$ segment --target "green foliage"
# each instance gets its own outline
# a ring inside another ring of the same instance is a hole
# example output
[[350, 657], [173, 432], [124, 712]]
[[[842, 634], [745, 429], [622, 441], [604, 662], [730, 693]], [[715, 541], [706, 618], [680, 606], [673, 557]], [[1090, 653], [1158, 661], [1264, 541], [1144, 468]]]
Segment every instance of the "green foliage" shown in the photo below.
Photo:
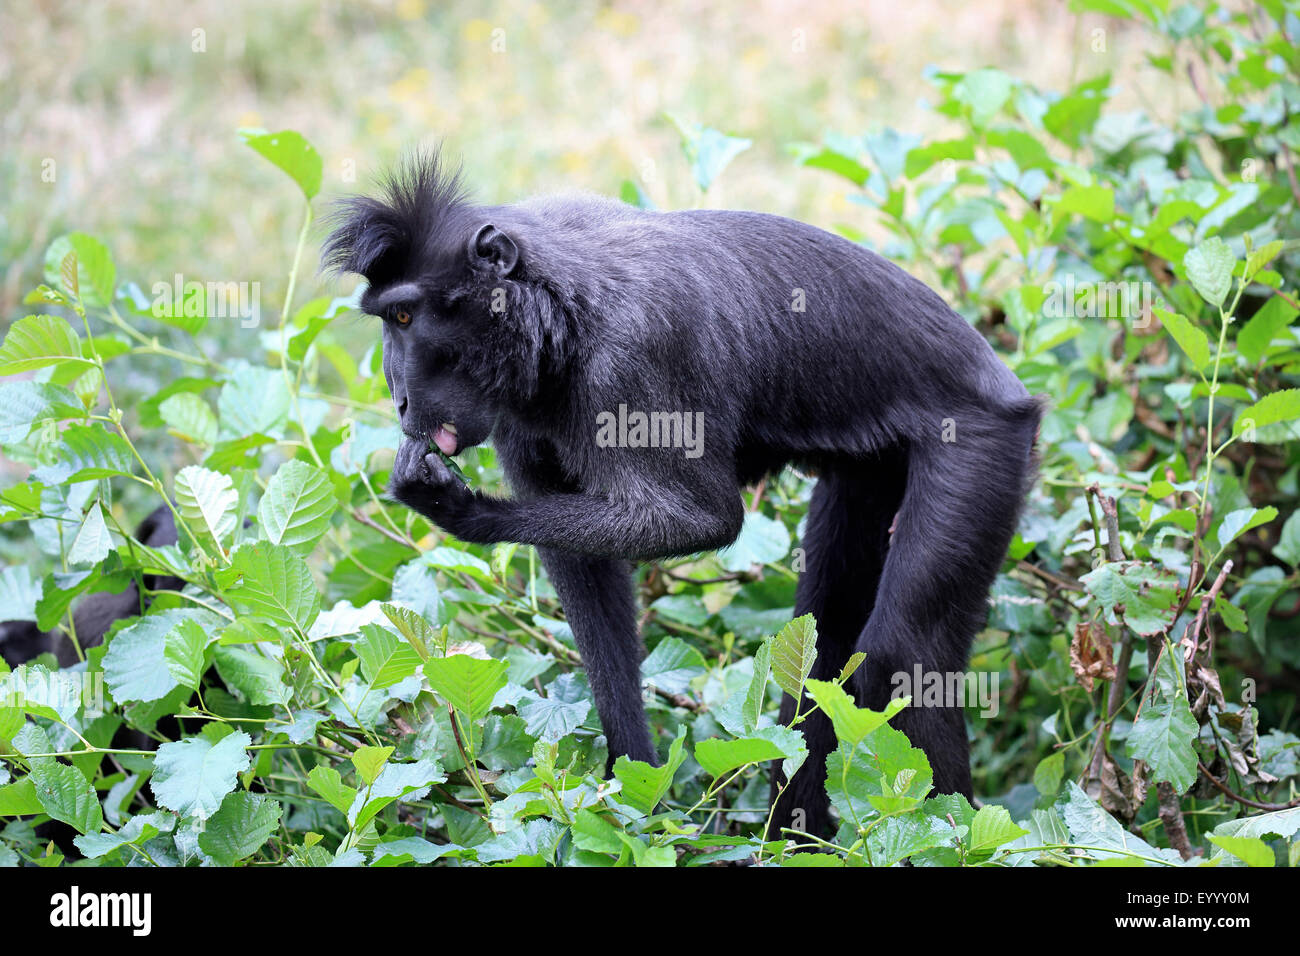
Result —
[[[45, 557], [0, 570], [0, 616], [71, 632], [76, 599], [169, 575], [183, 580], [61, 672], [48, 658], [0, 675], [0, 824], [22, 816], [65, 822], [86, 865], [705, 865], [740, 861], [795, 866], [1184, 864], [1160, 820], [1183, 813], [1197, 864], [1269, 866], [1297, 860], [1299, 741], [1287, 675], [1300, 670], [1300, 621], [1291, 605], [1300, 580], [1300, 462], [1299, 199], [1287, 173], [1300, 144], [1297, 55], [1279, 25], [1296, 12], [1276, 3], [1251, 11], [1079, 2], [1074, 6], [1138, 20], [1152, 37], [1152, 69], [1214, 81], [1177, 115], [1115, 111], [1108, 74], [1050, 92], [996, 69], [930, 73], [947, 138], [928, 142], [892, 128], [789, 146], [791, 155], [868, 211], [842, 230], [923, 276], [996, 343], [1027, 387], [1052, 399], [1039, 441], [1042, 483], [1028, 504], [971, 666], [973, 675], [994, 678], [991, 714], [970, 707], [978, 810], [960, 796], [930, 796], [930, 762], [891, 721], [906, 707], [930, 706], [920, 688], [878, 712], [858, 707], [848, 688], [860, 654], [832, 681], [812, 679], [817, 621], [793, 615], [801, 527], [813, 480], [789, 471], [753, 493], [740, 538], [728, 549], [639, 571], [650, 651], [641, 669], [661, 766], [609, 756], [572, 636], [531, 549], [472, 547], [452, 540], [383, 496], [396, 438], [377, 347], [337, 321], [358, 299], [321, 296], [294, 308], [295, 285], [324, 165], [300, 133], [243, 130], [242, 141], [291, 179], [305, 206], [280, 326], [256, 331], [246, 361], [213, 358], [200, 336], [218, 320], [193, 293], [168, 308], [145, 308], [137, 282], [100, 239], [72, 232], [47, 247], [43, 279], [0, 347], [0, 405], [0, 446], [25, 477], [0, 490], [0, 525]], [[766, 842], [768, 777], [779, 760], [787, 777], [806, 759], [802, 723], [819, 708], [838, 736], [824, 782], [840, 824], [832, 840], [792, 831]], [[694, 184], [708, 190], [752, 141], [673, 116]], [[157, 549], [132, 538], [129, 517], [168, 503], [181, 540]], [[0, 862], [53, 862], [17, 823], [0, 829]], [[476, 488], [503, 484], [490, 447], [460, 460]], [[157, 737], [157, 750], [112, 746], [119, 726]], [[83, 685], [103, 686], [103, 701], [50, 691]], [[802, 702], [788, 723], [776, 721], [782, 691]], [[1278, 809], [1258, 813], [1223, 790]], [[648, 206], [640, 187], [625, 185], [625, 199]]]

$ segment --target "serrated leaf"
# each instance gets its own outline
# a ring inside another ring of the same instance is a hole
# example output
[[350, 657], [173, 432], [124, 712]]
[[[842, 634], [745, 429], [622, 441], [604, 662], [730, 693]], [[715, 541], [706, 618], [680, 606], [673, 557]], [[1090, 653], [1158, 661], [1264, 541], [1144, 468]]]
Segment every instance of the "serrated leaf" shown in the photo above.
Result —
[[1153, 310], [1159, 319], [1163, 328], [1173, 337], [1196, 369], [1203, 369], [1208, 366], [1211, 357], [1208, 336], [1203, 330], [1195, 326], [1184, 316], [1157, 307]]
[[58, 385], [27, 380], [0, 383], [0, 443], [14, 443], [25, 439], [38, 422], [78, 417], [84, 414], [84, 407], [79, 404], [78, 397], [66, 388]]
[[1215, 236], [1207, 239], [1186, 253], [1183, 260], [1188, 279], [1199, 294], [1208, 302], [1217, 307], [1222, 307], [1231, 289], [1233, 271], [1236, 264], [1236, 258], [1229, 247], [1220, 237]]
[[1283, 250], [1285, 243], [1282, 239], [1272, 241], [1249, 253], [1244, 272], [1244, 281], [1249, 282]]
[[614, 763], [614, 776], [623, 784], [619, 799], [646, 814], [651, 813], [670, 787], [675, 773], [685, 759], [684, 744], [686, 729], [683, 725], [670, 747], [668, 759], [661, 767], [653, 767], [647, 763], [620, 756]]
[[1190, 709], [1180, 671], [1167, 648], [1158, 662], [1159, 697], [1155, 700], [1144, 702], [1126, 740], [1127, 755], [1145, 761], [1152, 772], [1152, 780], [1171, 783], [1179, 794], [1186, 792], [1197, 779], [1197, 759], [1194, 743], [1200, 728]]
[[747, 512], [739, 535], [733, 543], [717, 552], [717, 561], [727, 571], [746, 571], [752, 566], [779, 561], [789, 553], [791, 542], [789, 531], [781, 521], [756, 512]]
[[320, 610], [320, 593], [304, 560], [290, 549], [267, 542], [257, 542], [239, 547], [231, 556], [231, 569], [222, 575], [228, 582], [224, 596], [239, 609], [249, 614], [262, 615], [306, 633]]
[[115, 547], [104, 519], [98, 499], [88, 511], [73, 540], [67, 555], [70, 564], [96, 564], [104, 559]]
[[988, 804], [979, 809], [970, 825], [969, 852], [976, 853], [991, 851], [1024, 835], [1029, 832], [1013, 822], [1006, 808], [995, 804]]
[[1220, 835], [1211, 833], [1207, 837], [1210, 842], [1252, 867], [1274, 868], [1277, 864], [1276, 858], [1271, 848], [1262, 840], [1257, 837]]
[[331, 484], [323, 471], [301, 461], [291, 460], [280, 467], [270, 481], [259, 505], [258, 513], [261, 528], [269, 541], [302, 551], [309, 550], [329, 528], [330, 519], [338, 507]]
[[342, 813], [347, 814], [357, 795], [357, 791], [341, 782], [341, 776], [337, 770], [329, 767], [317, 766], [308, 774], [308, 786]]
[[214, 663], [223, 681], [243, 695], [251, 703], [257, 705], [288, 704], [291, 690], [284, 683], [285, 670], [283, 664], [254, 650], [232, 646], [217, 646], [214, 651]]
[[842, 687], [834, 683], [809, 679], [806, 691], [831, 720], [839, 742], [852, 748], [877, 729], [885, 724], [908, 704], [909, 698], [897, 698], [890, 700], [883, 712], [857, 707], [853, 700]]
[[507, 661], [497, 659], [482, 660], [463, 654], [455, 654], [447, 657], [430, 659], [422, 666], [432, 689], [472, 724], [480, 720], [490, 712], [493, 698], [506, 682]]
[[158, 405], [158, 414], [172, 432], [187, 441], [200, 444], [212, 444], [217, 440], [218, 426], [216, 416], [207, 402], [198, 395], [190, 392], [182, 392], [170, 396]]
[[245, 143], [266, 158], [292, 178], [302, 190], [306, 199], [310, 201], [319, 191], [323, 172], [322, 159], [315, 149], [299, 132], [287, 130], [271, 133], [260, 130], [242, 129], [239, 134]]
[[785, 754], [772, 742], [755, 736], [730, 740], [711, 738], [699, 741], [695, 748], [695, 758], [705, 772], [716, 778], [747, 764], [783, 758]]
[[93, 367], [93, 362], [83, 358], [80, 338], [67, 321], [58, 316], [48, 315], [35, 315], [21, 318], [11, 326], [0, 347], [0, 375], [8, 375], [42, 368], [64, 362], [69, 362], [86, 368]]
[[164, 660], [169, 674], [179, 684], [194, 689], [198, 687], [204, 671], [204, 654], [208, 641], [208, 635], [196, 620], [188, 618], [178, 622], [164, 637]]
[[111, 640], [102, 663], [106, 682], [115, 701], [152, 701], [162, 699], [180, 683], [169, 668], [166, 651], [168, 634], [192, 615], [191, 611], [172, 609], [150, 614], [120, 631]]
[[1107, 624], [1118, 625], [1122, 616], [1123, 623], [1143, 636], [1159, 633], [1169, 625], [1177, 599], [1177, 581], [1169, 570], [1134, 561], [1105, 563], [1080, 579], [1089, 593], [1105, 608]]
[[238, 775], [249, 768], [250, 759], [246, 748], [251, 745], [251, 738], [244, 731], [234, 731], [214, 745], [204, 736], [191, 737], [177, 742], [163, 744], [157, 751], [153, 776], [150, 785], [158, 804], [183, 815], [205, 820], [217, 812], [225, 796], [234, 789]]
[[53, 818], [73, 827], [83, 834], [99, 832], [103, 823], [102, 809], [96, 792], [83, 773], [75, 767], [52, 760], [40, 760], [32, 762], [31, 777], [35, 786], [35, 792], [43, 810]]
[[116, 276], [114, 263], [106, 246], [99, 240], [85, 233], [74, 232], [55, 239], [47, 249], [45, 257], [45, 277], [47, 282], [89, 305], [104, 307], [113, 302]]
[[1293, 421], [1300, 417], [1300, 389], [1287, 389], [1271, 393], [1254, 404], [1238, 412], [1233, 429], [1233, 436], [1239, 436], [1249, 428], [1260, 428], [1276, 423]]
[[394, 747], [361, 746], [352, 754], [352, 762], [362, 780], [368, 784], [374, 783], [390, 757], [394, 751]]
[[379, 690], [396, 685], [418, 671], [423, 661], [412, 647], [388, 630], [375, 625], [366, 625], [361, 628], [362, 636], [353, 644], [353, 649], [360, 661], [361, 670], [373, 689]]
[[80, 481], [132, 474], [134, 457], [123, 437], [98, 425], [71, 425], [60, 434], [60, 446], [54, 463], [34, 469], [32, 477], [47, 485], [69, 484]]
[[178, 509], [187, 523], [203, 532], [224, 550], [224, 542], [234, 533], [239, 496], [229, 476], [194, 464], [180, 470], [175, 477], [174, 488]]
[[1226, 546], [1242, 534], [1251, 529], [1273, 521], [1278, 515], [1277, 509], [1271, 505], [1261, 509], [1251, 508], [1237, 509], [1225, 515], [1217, 531], [1217, 535], [1221, 548]]
[[279, 827], [281, 808], [278, 802], [262, 794], [241, 791], [227, 795], [216, 812], [208, 820], [198, 839], [199, 847], [220, 866], [230, 866], [256, 853]]
[[815, 620], [810, 613], [790, 621], [772, 640], [771, 669], [773, 677], [781, 688], [797, 700], [801, 697], [803, 686], [811, 671], [816, 655], [817, 630]]
[[642, 680], [669, 693], [682, 693], [688, 690], [691, 680], [705, 673], [706, 669], [705, 661], [699, 651], [674, 636], [662, 640], [642, 663], [641, 668]]

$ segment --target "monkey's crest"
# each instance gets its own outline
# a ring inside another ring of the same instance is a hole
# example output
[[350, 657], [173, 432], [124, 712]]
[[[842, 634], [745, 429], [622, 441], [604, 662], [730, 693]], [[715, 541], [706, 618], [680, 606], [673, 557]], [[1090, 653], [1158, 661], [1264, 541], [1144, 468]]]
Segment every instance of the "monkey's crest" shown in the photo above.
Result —
[[373, 274], [399, 268], [413, 257], [420, 257], [459, 218], [457, 214], [468, 207], [468, 196], [459, 167], [450, 169], [439, 148], [414, 150], [379, 182], [380, 197], [358, 196], [338, 200], [328, 218], [333, 228], [322, 249], [322, 269], [340, 274], [351, 272], [372, 278]]

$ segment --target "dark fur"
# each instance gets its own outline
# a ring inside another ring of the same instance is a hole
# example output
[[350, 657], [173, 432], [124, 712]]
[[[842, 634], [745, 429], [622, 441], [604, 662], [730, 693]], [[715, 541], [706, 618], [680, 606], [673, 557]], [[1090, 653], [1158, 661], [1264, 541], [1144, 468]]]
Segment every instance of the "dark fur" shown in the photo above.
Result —
[[[384, 367], [407, 436], [394, 464], [392, 494], [462, 540], [480, 543], [508, 541], [537, 545], [576, 634], [612, 753], [655, 762], [640, 695], [635, 607], [626, 562], [706, 551], [733, 541], [743, 521], [740, 487], [794, 462], [820, 474], [804, 540], [809, 568], [800, 580], [795, 614], [814, 613], [821, 634], [815, 676], [834, 677], [855, 649], [868, 655], [852, 686], [861, 704], [880, 709], [891, 695], [890, 675], [920, 664], [932, 671], [961, 671], [1028, 487], [1040, 407], [975, 330], [916, 278], [859, 245], [796, 221], [758, 213], [704, 210], [655, 214], [597, 197], [549, 198], [505, 206], [473, 206], [433, 159], [421, 158], [392, 180], [382, 198], [350, 200], [325, 250], [326, 264], [367, 277], [362, 308], [383, 317]], [[599, 448], [597, 414], [631, 410], [704, 413], [704, 453], [692, 460], [679, 448]], [[938, 791], [971, 794], [968, 747], [961, 709], [911, 707], [893, 722], [930, 755]], [[428, 449], [428, 439], [443, 421], [458, 425], [461, 449], [492, 435], [516, 497], [506, 501], [466, 489]], [[826, 719], [815, 717], [803, 725], [811, 753], [774, 814], [774, 828], [789, 825], [796, 807], [814, 834], [829, 825], [823, 766], [835, 739]], [[394, 296], [413, 317], [407, 328], [394, 323]], [[803, 289], [806, 311], [793, 311], [795, 289]], [[942, 441], [946, 420], [952, 420], [956, 441]], [[506, 309], [491, 311], [494, 289]]]

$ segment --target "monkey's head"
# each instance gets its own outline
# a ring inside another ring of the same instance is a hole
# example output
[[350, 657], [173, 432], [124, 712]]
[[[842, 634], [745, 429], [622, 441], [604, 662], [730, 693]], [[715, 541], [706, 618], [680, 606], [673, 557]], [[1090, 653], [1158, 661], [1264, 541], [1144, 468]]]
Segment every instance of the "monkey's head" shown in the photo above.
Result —
[[444, 173], [436, 153], [414, 156], [386, 181], [380, 196], [344, 199], [335, 217], [335, 228], [325, 244], [321, 260], [326, 267], [362, 275], [369, 283], [360, 300], [361, 310], [382, 319], [383, 366], [402, 429], [410, 437], [432, 441], [449, 455], [485, 441], [503, 409], [523, 411], [536, 400], [541, 379], [559, 366], [558, 317], [543, 286], [526, 266], [526, 221], [508, 207], [479, 207], [467, 201], [457, 176]]

